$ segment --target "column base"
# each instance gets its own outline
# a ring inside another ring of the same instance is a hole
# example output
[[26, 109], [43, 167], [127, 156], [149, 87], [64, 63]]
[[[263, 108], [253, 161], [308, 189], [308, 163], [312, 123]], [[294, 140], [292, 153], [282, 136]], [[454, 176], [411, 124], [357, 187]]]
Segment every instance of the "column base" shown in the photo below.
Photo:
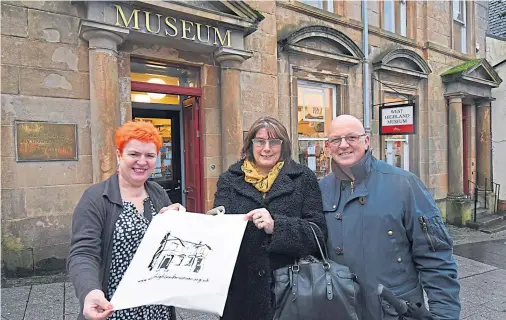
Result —
[[446, 220], [449, 224], [461, 227], [465, 226], [467, 221], [472, 219], [473, 201], [465, 197], [459, 196], [453, 196], [449, 195], [446, 200]]

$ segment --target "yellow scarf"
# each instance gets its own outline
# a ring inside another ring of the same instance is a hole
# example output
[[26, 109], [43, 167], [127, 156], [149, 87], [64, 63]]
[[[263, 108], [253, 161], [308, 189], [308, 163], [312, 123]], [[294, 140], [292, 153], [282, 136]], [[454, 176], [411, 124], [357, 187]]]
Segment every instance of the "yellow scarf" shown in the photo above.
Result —
[[271, 188], [285, 162], [278, 162], [270, 171], [267, 175], [260, 173], [252, 162], [245, 160], [241, 168], [245, 175], [245, 181], [251, 184], [259, 191], [264, 193], [268, 192]]

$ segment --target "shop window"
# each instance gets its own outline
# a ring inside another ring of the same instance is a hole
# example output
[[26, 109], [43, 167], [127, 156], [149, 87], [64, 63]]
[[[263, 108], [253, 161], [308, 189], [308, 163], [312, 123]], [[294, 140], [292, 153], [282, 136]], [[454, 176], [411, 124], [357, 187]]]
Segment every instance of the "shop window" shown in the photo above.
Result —
[[336, 100], [337, 102], [337, 86], [306, 81], [297, 81], [298, 89], [298, 138], [299, 162], [309, 167], [316, 175], [320, 179], [330, 172], [330, 157], [327, 145], [326, 131], [332, 121], [337, 115]]
[[467, 23], [468, 19], [467, 14], [467, 4], [465, 0], [453, 0], [452, 4], [453, 18], [453, 49], [463, 53], [467, 53], [468, 33]]
[[383, 0], [383, 28], [388, 31], [404, 36], [407, 36], [407, 0]]

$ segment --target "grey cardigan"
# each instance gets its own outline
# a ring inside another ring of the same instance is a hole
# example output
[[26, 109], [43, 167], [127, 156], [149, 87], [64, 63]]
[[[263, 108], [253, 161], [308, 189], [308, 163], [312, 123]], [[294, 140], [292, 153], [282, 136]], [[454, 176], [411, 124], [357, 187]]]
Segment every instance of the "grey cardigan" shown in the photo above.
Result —
[[[123, 209], [119, 186], [118, 175], [114, 174], [107, 180], [90, 186], [83, 194], [73, 213], [71, 242], [69, 254], [67, 260], [67, 270], [74, 287], [81, 306], [81, 311], [78, 319], [84, 319], [82, 312], [85, 297], [91, 290], [98, 289], [107, 294], [107, 287], [112, 254], [112, 240], [116, 221]], [[146, 181], [145, 187], [157, 213], [162, 208], [171, 204], [169, 197], [160, 185], [151, 181]]]

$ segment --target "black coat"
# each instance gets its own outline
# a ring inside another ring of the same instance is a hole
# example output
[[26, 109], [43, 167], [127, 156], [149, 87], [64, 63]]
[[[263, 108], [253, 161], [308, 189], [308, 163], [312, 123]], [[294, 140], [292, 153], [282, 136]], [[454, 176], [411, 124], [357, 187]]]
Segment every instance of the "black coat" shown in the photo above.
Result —
[[309, 221], [316, 223], [325, 234], [321, 238], [326, 237], [327, 230], [323, 212], [321, 195], [316, 176], [310, 169], [291, 160], [287, 160], [264, 200], [260, 192], [244, 180], [245, 176], [241, 169], [242, 161], [233, 165], [220, 176], [214, 203], [214, 207], [224, 205], [227, 214], [244, 214], [258, 208], [266, 208], [274, 218], [274, 231], [272, 235], [266, 234], [264, 230], [258, 230], [252, 222], [248, 222], [235, 267], [222, 320], [272, 320], [274, 313], [274, 297], [271, 289], [273, 284], [272, 272], [277, 269], [293, 263], [296, 258], [303, 257], [311, 254], [319, 256], [317, 245], [309, 225]]

